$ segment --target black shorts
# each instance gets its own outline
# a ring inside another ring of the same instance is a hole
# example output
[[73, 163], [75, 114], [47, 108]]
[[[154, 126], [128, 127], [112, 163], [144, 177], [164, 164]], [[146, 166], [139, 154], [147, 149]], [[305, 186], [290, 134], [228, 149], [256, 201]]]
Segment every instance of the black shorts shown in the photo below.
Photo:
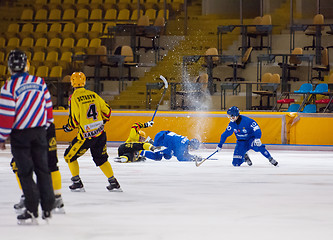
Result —
[[133, 162], [135, 157], [136, 159], [136, 154], [140, 151], [145, 149], [143, 147], [144, 143], [123, 143], [125, 144], [121, 144], [118, 149], [118, 156], [125, 156], [129, 159], [127, 160]]
[[81, 156], [89, 149], [90, 149], [91, 154], [96, 165], [96, 166], [100, 166], [106, 162], [108, 158], [106, 142], [106, 134], [104, 131], [100, 136], [87, 139], [79, 140], [76, 136], [73, 140], [70, 145], [66, 150], [64, 154], [64, 159], [65, 157], [66, 162], [72, 162], [76, 160]]

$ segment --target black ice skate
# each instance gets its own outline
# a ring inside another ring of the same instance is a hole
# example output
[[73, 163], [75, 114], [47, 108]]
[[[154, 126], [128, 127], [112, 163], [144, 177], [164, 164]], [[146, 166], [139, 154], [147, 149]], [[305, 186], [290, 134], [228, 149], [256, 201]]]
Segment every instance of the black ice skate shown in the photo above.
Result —
[[17, 216], [17, 220], [18, 225], [38, 225], [38, 220], [37, 222], [38, 214], [39, 213], [32, 213], [27, 210], [25, 210], [22, 214]]
[[135, 162], [142, 162], [146, 161], [146, 157], [144, 156], [139, 156]]
[[61, 195], [55, 195], [55, 200], [54, 207], [52, 211], [52, 213], [59, 214], [65, 214], [64, 205]]
[[23, 213], [25, 209], [25, 205], [24, 202], [25, 198], [24, 195], [21, 195], [21, 197], [19, 203], [15, 204], [14, 203], [14, 208], [16, 212], [16, 213], [21, 214]]
[[247, 166], [252, 166], [252, 162], [248, 155], [249, 154], [245, 154], [244, 159], [245, 157], [245, 162], [249, 165]]
[[74, 176], [76, 177], [72, 177], [71, 179], [73, 182], [73, 184], [69, 186], [70, 190], [74, 192], [85, 192], [85, 190], [82, 182], [79, 176]]
[[278, 162], [274, 159], [271, 157], [269, 160], [270, 163], [275, 166], [278, 166]]
[[113, 178], [109, 178], [108, 180], [110, 184], [110, 185], [106, 187], [110, 192], [122, 192], [122, 190], [116, 178], [112, 177]]
[[42, 215], [42, 219], [46, 221], [48, 224], [49, 219], [52, 217], [51, 212], [52, 211], [43, 211]]

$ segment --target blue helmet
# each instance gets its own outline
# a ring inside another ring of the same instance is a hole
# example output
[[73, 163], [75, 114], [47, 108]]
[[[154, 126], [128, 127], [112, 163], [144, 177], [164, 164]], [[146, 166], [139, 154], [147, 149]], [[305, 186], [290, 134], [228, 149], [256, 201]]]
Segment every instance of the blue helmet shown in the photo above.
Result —
[[193, 149], [195, 149], [195, 150], [199, 148], [200, 144], [200, 141], [199, 140], [194, 138], [195, 139], [191, 139], [189, 142], [189, 146]]
[[240, 115], [238, 107], [234, 106], [231, 107], [227, 110], [227, 114], [232, 117], [238, 117]]

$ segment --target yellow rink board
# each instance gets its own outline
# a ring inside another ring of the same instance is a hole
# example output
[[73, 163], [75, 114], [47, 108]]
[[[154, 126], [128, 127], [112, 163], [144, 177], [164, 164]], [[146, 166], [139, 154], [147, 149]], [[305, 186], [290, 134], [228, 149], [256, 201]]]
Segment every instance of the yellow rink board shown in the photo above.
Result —
[[[266, 144], [289, 144], [322, 145], [333, 145], [333, 114], [300, 114], [280, 112], [271, 112], [267, 113], [261, 112], [240, 112], [245, 115], [257, 121], [262, 131], [262, 142]], [[225, 111], [213, 112], [184, 112], [158, 111], [154, 119], [154, 126], [149, 128], [144, 129], [147, 135], [154, 139], [155, 134], [163, 130], [169, 130], [188, 137], [189, 138], [197, 138], [205, 143], [218, 143], [221, 135], [226, 128], [229, 122]], [[151, 120], [155, 111], [112, 111], [111, 120], [105, 126], [108, 141], [124, 141], [128, 138], [129, 131], [133, 123], [138, 122], [146, 122]], [[68, 112], [55, 110], [54, 115], [56, 128], [60, 128], [67, 123]], [[77, 132], [66, 133], [59, 129], [56, 133], [58, 142], [69, 142], [74, 138]], [[237, 138], [233, 135], [227, 139], [226, 143], [235, 143]]]

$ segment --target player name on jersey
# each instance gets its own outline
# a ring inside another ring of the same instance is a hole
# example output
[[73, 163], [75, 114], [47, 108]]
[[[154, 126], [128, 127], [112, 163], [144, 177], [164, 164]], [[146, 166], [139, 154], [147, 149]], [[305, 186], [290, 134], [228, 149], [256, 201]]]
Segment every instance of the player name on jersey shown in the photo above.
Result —
[[78, 101], [80, 102], [86, 100], [95, 99], [96, 98], [95, 95], [91, 94], [87, 95], [85, 95], [77, 97]]

